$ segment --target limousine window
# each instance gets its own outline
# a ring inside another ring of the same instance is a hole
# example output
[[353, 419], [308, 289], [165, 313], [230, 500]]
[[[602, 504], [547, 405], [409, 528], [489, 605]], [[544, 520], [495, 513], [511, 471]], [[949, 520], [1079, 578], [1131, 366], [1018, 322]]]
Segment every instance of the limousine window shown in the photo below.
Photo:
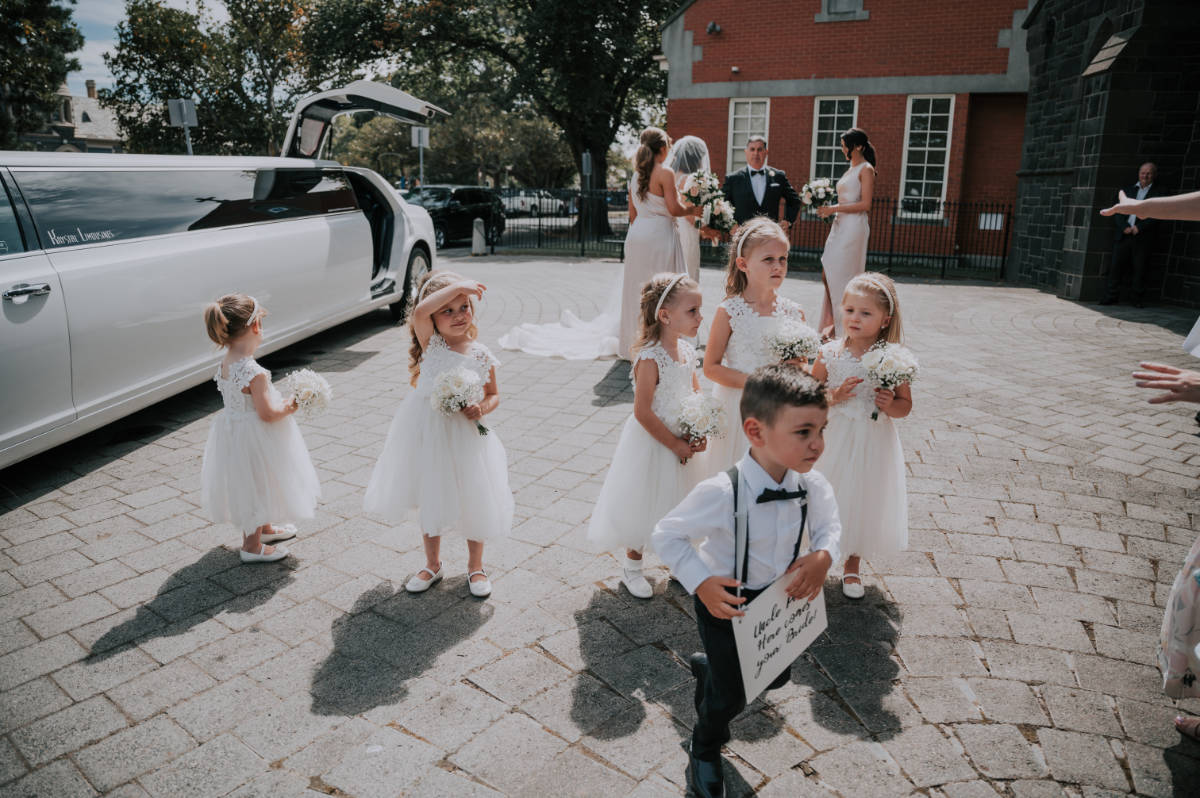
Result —
[[109, 170], [85, 171], [13, 170], [34, 218], [45, 248], [53, 248], [357, 210], [353, 188], [338, 169], [284, 169], [160, 170]]
[[25, 250], [14, 210], [4, 187], [0, 183], [0, 257], [24, 252]]

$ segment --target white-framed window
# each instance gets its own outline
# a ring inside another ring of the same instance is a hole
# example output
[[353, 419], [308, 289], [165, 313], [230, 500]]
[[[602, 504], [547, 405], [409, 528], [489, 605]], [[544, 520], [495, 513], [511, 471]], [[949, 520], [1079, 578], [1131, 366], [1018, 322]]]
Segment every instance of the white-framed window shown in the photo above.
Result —
[[751, 135], [760, 135], [766, 137], [769, 127], [769, 98], [732, 98], [729, 107], [729, 119], [727, 173], [731, 173], [746, 166], [745, 154], [744, 150]]
[[858, 97], [852, 96], [840, 96], [836, 97], [814, 97], [813, 136], [810, 178], [828, 177], [835, 181], [844, 173], [849, 163], [843, 155], [840, 146], [840, 136], [848, 129], [856, 126]]
[[821, 11], [815, 15], [815, 22], [855, 21], [869, 19], [869, 11], [865, 10], [863, 0], [821, 0]]
[[900, 188], [900, 213], [905, 216], [940, 218], [946, 194], [948, 169], [953, 127], [954, 95], [915, 95], [908, 97], [905, 142]]

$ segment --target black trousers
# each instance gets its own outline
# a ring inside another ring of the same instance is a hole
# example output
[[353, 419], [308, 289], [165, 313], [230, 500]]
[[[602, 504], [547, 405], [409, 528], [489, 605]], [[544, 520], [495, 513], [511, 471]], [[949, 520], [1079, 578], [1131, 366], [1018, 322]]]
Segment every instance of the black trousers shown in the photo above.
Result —
[[1129, 298], [1133, 301], [1141, 301], [1144, 297], [1144, 281], [1151, 240], [1147, 233], [1124, 235], [1114, 243], [1110, 268], [1108, 277], [1107, 300], [1116, 301], [1120, 298], [1120, 289], [1126, 271], [1130, 273], [1131, 290]]
[[[698, 758], [711, 761], [719, 758], [721, 747], [730, 740], [730, 723], [746, 708], [746, 702], [739, 659], [731, 620], [714, 618], [698, 597], [694, 598], [699, 633], [708, 659], [708, 677], [699, 696], [700, 700], [692, 738], [692, 754]], [[745, 589], [741, 592], [747, 597], [746, 607], [761, 591]]]

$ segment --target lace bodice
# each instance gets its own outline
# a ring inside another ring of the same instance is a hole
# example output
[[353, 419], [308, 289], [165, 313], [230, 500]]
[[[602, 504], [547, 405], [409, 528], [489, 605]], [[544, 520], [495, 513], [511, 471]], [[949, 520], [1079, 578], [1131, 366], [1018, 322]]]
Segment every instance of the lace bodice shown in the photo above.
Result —
[[[643, 360], [653, 360], [658, 368], [658, 382], [652, 404], [652, 412], [676, 435], [681, 434], [678, 425], [678, 419], [682, 402], [694, 390], [693, 379], [696, 361], [695, 349], [687, 342], [681, 339], [677, 342], [679, 361], [674, 360], [658, 342], [641, 349], [637, 354], [637, 359], [634, 365]], [[631, 370], [631, 380], [635, 382], [634, 371]]]
[[775, 362], [776, 358], [770, 347], [770, 340], [777, 330], [781, 320], [787, 318], [803, 321], [805, 317], [798, 303], [783, 297], [777, 297], [773, 313], [769, 316], [760, 316], [740, 295], [727, 298], [720, 305], [729, 315], [731, 331], [722, 362], [729, 367], [748, 374], [757, 368]]
[[417, 389], [431, 392], [436, 376], [456, 368], [466, 367], [477, 372], [484, 383], [488, 382], [491, 368], [500, 364], [487, 347], [477, 341], [470, 342], [467, 353], [459, 353], [451, 349], [445, 340], [435, 332], [430, 338], [422, 358]]
[[252, 380], [260, 374], [265, 374], [271, 391], [275, 390], [271, 382], [270, 372], [261, 366], [251, 357], [246, 357], [229, 364], [226, 369], [229, 377], [222, 376], [223, 367], [219, 366], [214, 377], [223, 400], [224, 407], [230, 414], [255, 413], [252, 395], [243, 393], [243, 389], [248, 388]]
[[843, 338], [824, 344], [821, 348], [821, 357], [827, 368], [827, 384], [830, 391], [836, 390], [847, 378], [857, 377], [865, 381], [856, 387], [854, 397], [830, 407], [830, 415], [869, 421], [874, 408], [874, 385], [868, 376], [867, 370], [860, 360], [845, 348]]

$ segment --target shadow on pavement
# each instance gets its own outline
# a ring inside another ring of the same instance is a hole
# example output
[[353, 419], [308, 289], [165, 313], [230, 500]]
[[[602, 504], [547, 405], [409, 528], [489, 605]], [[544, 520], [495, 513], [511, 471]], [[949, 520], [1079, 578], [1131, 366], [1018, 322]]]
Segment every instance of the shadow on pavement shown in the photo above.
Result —
[[145, 604], [138, 606], [134, 617], [112, 628], [93, 644], [85, 662], [99, 662], [117, 653], [116, 648], [135, 639], [139, 642], [183, 634], [218, 613], [244, 613], [253, 611], [294, 580], [288, 558], [280, 562], [248, 565], [242, 564], [236, 551], [216, 546], [196, 561], [171, 574], [158, 589], [154, 598]]
[[630, 361], [618, 359], [614, 361], [603, 378], [592, 387], [595, 397], [592, 401], [592, 405], [598, 407], [606, 407], [621, 404], [631, 404], [634, 398], [632, 384], [630, 380], [631, 366]]
[[494, 608], [488, 603], [469, 597], [464, 577], [445, 581], [424, 594], [409, 594], [385, 581], [360, 595], [349, 613], [338, 618], [332, 623], [333, 649], [315, 671], [310, 690], [312, 713], [322, 715], [354, 716], [383, 705], [395, 704], [408, 693], [405, 682], [421, 675], [438, 664], [439, 659], [458, 644], [470, 639], [491, 616]]
[[1163, 751], [1163, 758], [1171, 774], [1171, 782], [1172, 794], [1177, 798], [1192, 798], [1200, 794], [1200, 743], [1182, 738], [1176, 745]]

